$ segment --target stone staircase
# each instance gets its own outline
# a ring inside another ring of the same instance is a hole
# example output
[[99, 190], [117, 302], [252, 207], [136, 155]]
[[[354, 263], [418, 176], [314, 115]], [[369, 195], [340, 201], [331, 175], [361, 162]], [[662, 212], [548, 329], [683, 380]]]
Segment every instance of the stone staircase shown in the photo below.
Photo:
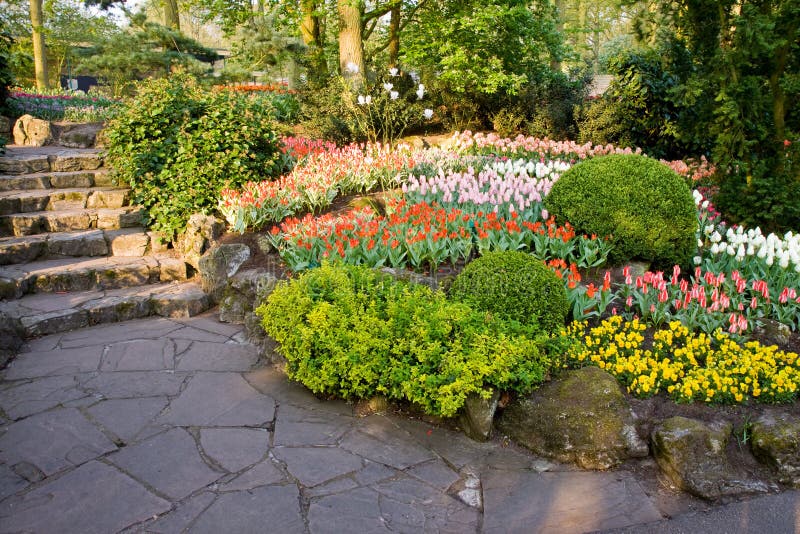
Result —
[[153, 315], [184, 317], [198, 314], [210, 306], [209, 299], [198, 285], [187, 281], [187, 264], [172, 251], [163, 246], [141, 225], [141, 209], [130, 205], [130, 190], [122, 185], [113, 184], [99, 150], [56, 147], [8, 147], [5, 155], [0, 157], [0, 321], [26, 338], [69, 330], [95, 324], [128, 320]]

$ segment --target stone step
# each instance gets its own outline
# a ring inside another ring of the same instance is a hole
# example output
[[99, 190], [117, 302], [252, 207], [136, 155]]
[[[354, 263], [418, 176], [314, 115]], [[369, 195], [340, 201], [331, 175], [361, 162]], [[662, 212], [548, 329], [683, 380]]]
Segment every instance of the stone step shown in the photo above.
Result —
[[20, 175], [53, 171], [53, 172], [94, 170], [103, 166], [103, 154], [98, 150], [92, 149], [84, 150], [59, 147], [8, 147], [6, 155], [0, 157], [0, 174]]
[[142, 227], [134, 227], [117, 230], [91, 230], [42, 234], [27, 236], [0, 238], [0, 265], [21, 264], [39, 260], [64, 258], [62, 257], [103, 256], [139, 257], [151, 254], [167, 252], [167, 245], [161, 244], [152, 234]]
[[95, 170], [87, 170], [63, 172], [43, 172], [20, 175], [0, 175], [0, 192], [20, 192], [26, 190], [102, 187], [117, 187], [108, 169], [97, 169]]
[[187, 267], [183, 260], [167, 254], [139, 257], [67, 258], [38, 261], [23, 264], [0, 266], [0, 298], [15, 299], [31, 293], [49, 293], [133, 287], [161, 282], [182, 281], [187, 280]]
[[119, 208], [81, 209], [32, 212], [0, 216], [0, 236], [24, 236], [50, 232], [66, 232], [93, 229], [109, 230], [139, 226], [142, 221], [142, 208], [135, 206], [126, 206]]
[[118, 208], [128, 205], [130, 196], [130, 190], [125, 188], [99, 187], [53, 189], [0, 192], [0, 215], [6, 215], [44, 211], [66, 210], [90, 208]]
[[154, 315], [177, 318], [194, 316], [210, 308], [211, 303], [208, 297], [197, 284], [189, 282], [146, 285], [138, 287], [99, 291], [85, 291], [60, 294], [46, 294], [28, 295], [18, 300], [0, 301], [0, 317], [11, 322], [10, 326], [26, 338], [68, 331], [96, 324], [125, 321]]

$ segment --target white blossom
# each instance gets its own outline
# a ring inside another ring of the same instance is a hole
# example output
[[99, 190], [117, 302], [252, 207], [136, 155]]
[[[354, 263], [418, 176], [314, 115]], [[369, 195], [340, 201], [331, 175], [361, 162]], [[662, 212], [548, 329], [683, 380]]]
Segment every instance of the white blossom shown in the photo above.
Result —
[[399, 96], [399, 92], [395, 91], [390, 91], [390, 96], [391, 100], [396, 100]]
[[424, 97], [425, 91], [425, 85], [420, 83], [416, 92], [417, 96], [420, 100]]
[[388, 82], [383, 84], [383, 87], [386, 92], [391, 92], [393, 88], [394, 87], [392, 83], [388, 83]]
[[423, 114], [426, 120], [430, 120], [433, 116], [434, 113], [432, 109], [425, 109], [423, 112]]
[[398, 69], [393, 67], [394, 68], [390, 68], [389, 71], [390, 76], [394, 77], [397, 76], [398, 72], [399, 72]]

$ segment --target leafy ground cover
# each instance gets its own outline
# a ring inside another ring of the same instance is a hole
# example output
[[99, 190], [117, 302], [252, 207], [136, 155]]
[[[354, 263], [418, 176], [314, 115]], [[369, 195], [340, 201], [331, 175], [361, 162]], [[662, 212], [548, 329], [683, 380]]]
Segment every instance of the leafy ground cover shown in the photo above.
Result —
[[[585, 159], [634, 151], [610, 146], [597, 147], [519, 137], [514, 140], [469, 133], [454, 136], [450, 149], [413, 149], [409, 146], [353, 145], [337, 148], [325, 143], [292, 138], [284, 139], [284, 151], [296, 159], [295, 169], [275, 182], [252, 183], [222, 192], [220, 208], [235, 229], [267, 228], [266, 237], [290, 271], [301, 272], [331, 263], [416, 270], [424, 273], [459, 272], [472, 260], [493, 251], [522, 251], [543, 261], [563, 283], [569, 305], [568, 326], [551, 340], [565, 356], [552, 366], [597, 365], [615, 374], [631, 393], [645, 398], [661, 392], [680, 402], [731, 403], [795, 401], [800, 384], [800, 363], [796, 354], [800, 314], [800, 242], [794, 233], [764, 235], [759, 229], [727, 225], [708, 199], [707, 180], [714, 168], [707, 162], [662, 162], [682, 176], [693, 191], [697, 222], [692, 259], [664, 271], [637, 270], [625, 264], [610, 265], [611, 236], [579, 235], [568, 221], [559, 225], [543, 206], [548, 193], [563, 173]], [[380, 191], [366, 205], [323, 212], [347, 194]], [[780, 347], [759, 342], [778, 340]], [[778, 333], [767, 338], [766, 330]]]

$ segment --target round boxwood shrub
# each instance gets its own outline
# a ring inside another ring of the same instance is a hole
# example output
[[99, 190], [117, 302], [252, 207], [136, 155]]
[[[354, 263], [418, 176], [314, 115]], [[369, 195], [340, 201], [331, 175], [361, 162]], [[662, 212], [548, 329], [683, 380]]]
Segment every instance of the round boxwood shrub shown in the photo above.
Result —
[[616, 264], [635, 259], [650, 262], [653, 268], [667, 269], [676, 264], [688, 265], [695, 250], [695, 235], [697, 223], [696, 209], [690, 189], [681, 177], [664, 164], [644, 156], [631, 154], [597, 157], [582, 162], [565, 172], [555, 184], [545, 200], [545, 207], [561, 223], [570, 222], [577, 232], [611, 237], [614, 246], [609, 259]]
[[469, 263], [453, 282], [450, 294], [452, 298], [463, 301], [475, 309], [490, 313], [497, 317], [535, 326], [546, 332], [555, 332], [563, 326], [568, 310], [568, 302], [563, 283], [543, 262], [528, 254], [517, 251], [489, 252]]

